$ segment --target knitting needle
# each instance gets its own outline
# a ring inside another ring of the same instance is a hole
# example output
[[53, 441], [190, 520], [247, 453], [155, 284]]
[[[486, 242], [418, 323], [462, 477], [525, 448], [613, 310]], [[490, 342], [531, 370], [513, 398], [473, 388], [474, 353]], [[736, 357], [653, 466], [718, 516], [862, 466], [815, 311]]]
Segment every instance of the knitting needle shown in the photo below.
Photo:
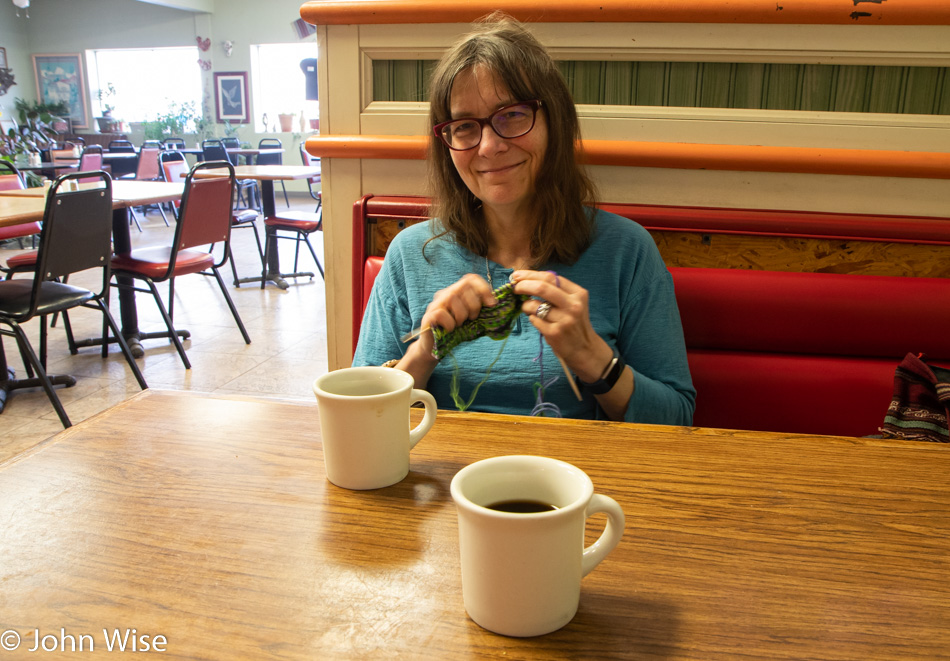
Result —
[[578, 401], [582, 401], [583, 398], [571, 373], [565, 362], [558, 354], [554, 353], [555, 357], [557, 358], [561, 365], [565, 374], [566, 378], [578, 400]]
[[424, 326], [411, 331], [404, 334], [400, 339], [401, 343], [406, 343], [416, 338], [426, 331], [430, 330], [430, 326]]

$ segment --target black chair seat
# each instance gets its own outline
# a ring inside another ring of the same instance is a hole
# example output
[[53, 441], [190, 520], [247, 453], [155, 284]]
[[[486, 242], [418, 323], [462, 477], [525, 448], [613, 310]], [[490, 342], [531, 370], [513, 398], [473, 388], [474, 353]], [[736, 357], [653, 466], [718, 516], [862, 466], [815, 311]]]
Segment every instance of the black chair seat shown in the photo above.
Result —
[[[41, 316], [51, 314], [76, 307], [92, 300], [95, 296], [90, 290], [58, 282], [48, 281], [42, 283], [35, 314]], [[33, 285], [32, 280], [24, 279], [0, 281], [0, 316], [17, 318], [28, 314], [30, 310]]]

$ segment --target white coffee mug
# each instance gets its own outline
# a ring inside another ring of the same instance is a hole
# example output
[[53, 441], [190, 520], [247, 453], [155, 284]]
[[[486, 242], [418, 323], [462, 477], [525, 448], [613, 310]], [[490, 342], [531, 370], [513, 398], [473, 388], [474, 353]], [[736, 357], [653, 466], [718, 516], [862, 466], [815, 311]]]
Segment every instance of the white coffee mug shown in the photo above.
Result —
[[[367, 366], [346, 368], [326, 373], [315, 380], [313, 387], [318, 403], [322, 441], [327, 477], [333, 484], [345, 488], [359, 490], [382, 488], [400, 482], [409, 472], [409, 452], [431, 428], [435, 420], [437, 407], [434, 397], [426, 391], [413, 388], [414, 378], [404, 371], [391, 368]], [[409, 409], [414, 402], [424, 403], [425, 413], [420, 424], [410, 431]]]
[[[451, 481], [451, 494], [458, 512], [463, 601], [469, 616], [482, 627], [499, 634], [520, 637], [542, 635], [563, 627], [573, 618], [578, 608], [581, 578], [594, 569], [619, 542], [624, 528], [625, 517], [618, 503], [610, 497], [594, 493], [591, 479], [575, 466], [555, 459], [536, 456], [500, 456], [476, 462], [460, 470]], [[605, 530], [594, 544], [584, 549], [585, 521], [591, 514], [605, 512], [608, 518]], [[529, 510], [546, 506], [547, 510], [527, 513], [491, 509], [501, 503], [506, 509]], [[537, 503], [536, 508], [525, 503]]]

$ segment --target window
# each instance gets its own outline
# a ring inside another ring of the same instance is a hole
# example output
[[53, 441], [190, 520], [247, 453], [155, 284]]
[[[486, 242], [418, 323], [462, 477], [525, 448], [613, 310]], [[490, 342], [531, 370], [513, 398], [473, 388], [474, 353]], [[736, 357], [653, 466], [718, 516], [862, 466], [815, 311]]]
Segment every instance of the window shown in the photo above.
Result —
[[[291, 131], [300, 132], [301, 113], [305, 122], [304, 127], [309, 131], [319, 116], [315, 80], [316, 43], [311, 42], [291, 44], [264, 44], [251, 47], [252, 70], [251, 81], [253, 96], [252, 106], [255, 130], [259, 133], [281, 131], [278, 115], [283, 114], [294, 114]], [[304, 68], [312, 69], [308, 95], [308, 76]]]
[[[197, 64], [199, 56], [197, 47], [177, 48], [93, 50], [88, 62], [91, 95], [94, 114], [101, 114], [106, 103], [114, 107], [113, 116], [118, 119], [137, 122], [153, 120], [159, 115], [167, 113], [170, 106], [179, 106], [191, 103], [199, 110], [202, 106], [201, 72]], [[99, 90], [103, 93], [100, 99]]]

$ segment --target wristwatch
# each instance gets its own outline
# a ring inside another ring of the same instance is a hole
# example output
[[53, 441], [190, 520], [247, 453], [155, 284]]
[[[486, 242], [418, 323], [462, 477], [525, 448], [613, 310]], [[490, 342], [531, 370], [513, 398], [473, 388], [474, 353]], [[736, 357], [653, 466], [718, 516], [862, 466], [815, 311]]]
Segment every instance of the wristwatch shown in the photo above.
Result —
[[613, 351], [613, 357], [606, 367], [598, 380], [591, 383], [585, 382], [578, 377], [575, 377], [577, 385], [596, 395], [604, 394], [608, 392], [615, 386], [621, 375], [626, 365], [618, 350], [614, 346]]

